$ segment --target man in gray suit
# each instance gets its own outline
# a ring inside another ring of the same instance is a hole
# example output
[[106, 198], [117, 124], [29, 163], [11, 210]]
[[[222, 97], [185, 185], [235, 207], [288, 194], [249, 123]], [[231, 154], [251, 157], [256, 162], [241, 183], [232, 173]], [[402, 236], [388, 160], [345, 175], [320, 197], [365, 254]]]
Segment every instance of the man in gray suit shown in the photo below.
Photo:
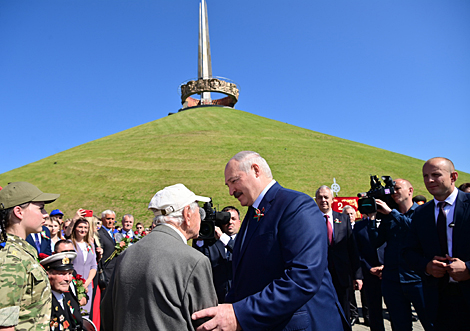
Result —
[[156, 228], [141, 240], [127, 249], [119, 258], [113, 275], [101, 304], [102, 330], [106, 331], [117, 330], [194, 330], [200, 323], [191, 320], [191, 314], [199, 310], [217, 305], [217, 298], [212, 281], [211, 265], [208, 258], [198, 251], [187, 245], [187, 240], [198, 237], [201, 219], [197, 201], [209, 202], [210, 198], [198, 196], [181, 184], [176, 184], [157, 192], [150, 202], [149, 207], [155, 215]]

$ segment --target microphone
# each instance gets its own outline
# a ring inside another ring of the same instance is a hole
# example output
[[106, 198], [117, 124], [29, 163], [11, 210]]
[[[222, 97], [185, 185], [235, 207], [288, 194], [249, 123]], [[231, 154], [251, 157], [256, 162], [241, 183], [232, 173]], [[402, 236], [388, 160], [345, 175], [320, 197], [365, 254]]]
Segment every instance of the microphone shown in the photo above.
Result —
[[453, 220], [448, 226], [448, 227], [453, 228], [455, 227], [455, 224]]

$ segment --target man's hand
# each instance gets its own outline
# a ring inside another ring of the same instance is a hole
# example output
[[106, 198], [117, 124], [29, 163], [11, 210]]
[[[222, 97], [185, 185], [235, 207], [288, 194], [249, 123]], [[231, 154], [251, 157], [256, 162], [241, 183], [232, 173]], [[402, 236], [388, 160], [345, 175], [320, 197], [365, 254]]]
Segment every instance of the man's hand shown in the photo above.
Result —
[[380, 213], [385, 214], [390, 214], [392, 210], [385, 202], [379, 199], [376, 199], [377, 209]]
[[363, 285], [363, 281], [360, 279], [355, 279], [357, 280], [353, 280], [353, 289], [355, 290], [359, 290], [359, 291], [361, 290]]
[[384, 266], [382, 265], [380, 266], [374, 267], [370, 269], [370, 273], [375, 276], [380, 277], [378, 278], [382, 279], [382, 273]]
[[446, 255], [446, 257], [449, 262], [447, 265], [447, 271], [452, 278], [457, 281], [464, 281], [470, 279], [470, 273], [466, 266], [464, 262], [457, 258], [453, 258], [448, 255]]
[[84, 297], [79, 301], [79, 305], [81, 306], [85, 306], [87, 302], [87, 301], [86, 297]]
[[426, 267], [426, 273], [433, 276], [437, 278], [442, 278], [445, 274], [447, 271], [447, 258], [443, 257], [435, 256], [433, 260], [428, 263]]
[[215, 307], [207, 308], [194, 313], [191, 318], [195, 320], [208, 317], [212, 318], [197, 328], [196, 331], [220, 330], [221, 331], [238, 331], [242, 329], [238, 322], [235, 315], [232, 304], [222, 304]]
[[100, 247], [96, 247], [96, 249], [97, 261], [98, 263], [101, 259], [103, 255], [103, 249]]
[[216, 240], [219, 240], [223, 233], [221, 229], [219, 227], [215, 226], [214, 231], [214, 236]]

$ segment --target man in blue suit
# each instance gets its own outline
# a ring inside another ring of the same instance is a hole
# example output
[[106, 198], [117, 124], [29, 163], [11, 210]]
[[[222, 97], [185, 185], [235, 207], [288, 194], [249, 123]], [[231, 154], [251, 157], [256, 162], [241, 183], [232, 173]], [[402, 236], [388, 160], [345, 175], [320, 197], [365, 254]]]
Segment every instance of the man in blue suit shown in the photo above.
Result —
[[33, 233], [27, 236], [26, 241], [34, 247], [38, 252], [38, 254], [42, 253], [47, 255], [50, 256], [52, 255], [51, 242], [50, 236], [51, 237], [50, 231], [47, 226], [43, 225], [42, 227], [42, 231], [39, 233]]
[[258, 153], [245, 151], [237, 154], [227, 163], [225, 170], [225, 182], [231, 194], [240, 201], [241, 205], [249, 207], [234, 247], [233, 256], [233, 268], [234, 276], [231, 288], [225, 301], [230, 303], [193, 313], [193, 319], [210, 316], [209, 320], [196, 330], [346, 330], [350, 328], [337, 299], [328, 268], [327, 251], [328, 247], [326, 230], [322, 215], [312, 198], [302, 193], [286, 189], [273, 180], [270, 168], [266, 162]]
[[470, 330], [470, 246], [469, 242], [470, 234], [470, 194], [458, 190], [455, 185], [458, 175], [452, 162], [445, 158], [438, 157], [427, 160], [422, 169], [425, 186], [434, 199], [416, 209], [413, 215], [404, 250], [405, 258], [412, 268], [422, 275], [425, 306], [428, 316], [434, 324], [435, 330]]

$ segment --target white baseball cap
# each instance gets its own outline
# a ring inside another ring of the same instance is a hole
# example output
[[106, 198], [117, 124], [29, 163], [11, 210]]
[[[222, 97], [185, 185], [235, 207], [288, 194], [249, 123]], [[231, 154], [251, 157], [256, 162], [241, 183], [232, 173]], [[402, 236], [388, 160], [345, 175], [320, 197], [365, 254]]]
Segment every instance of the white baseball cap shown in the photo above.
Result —
[[211, 198], [196, 195], [182, 184], [174, 184], [176, 185], [169, 186], [157, 192], [151, 200], [149, 204], [148, 209], [152, 210], [155, 216], [164, 215], [168, 215], [177, 212], [181, 210], [186, 206], [196, 201], [209, 202], [211, 201]]

